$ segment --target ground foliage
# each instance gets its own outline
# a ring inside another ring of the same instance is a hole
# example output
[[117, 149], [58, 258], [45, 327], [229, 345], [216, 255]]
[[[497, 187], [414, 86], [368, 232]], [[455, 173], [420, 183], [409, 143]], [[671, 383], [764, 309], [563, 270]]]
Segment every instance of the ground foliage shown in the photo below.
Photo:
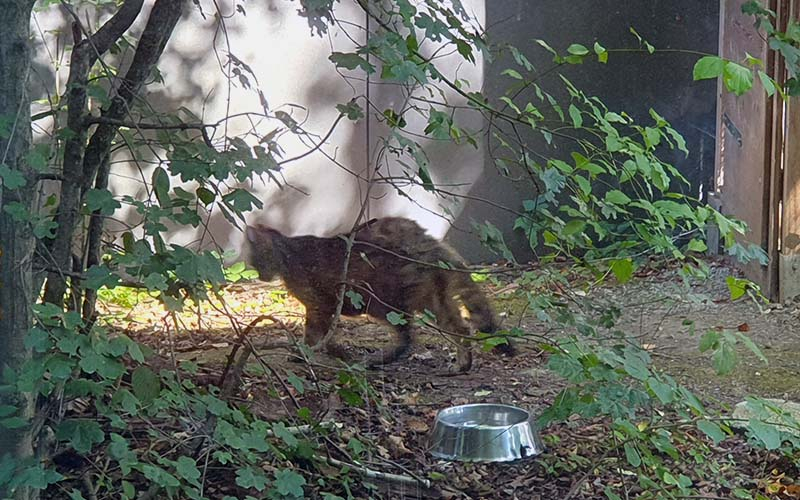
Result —
[[[260, 95], [264, 109], [256, 112], [282, 125], [252, 144], [239, 137], [215, 137], [222, 124], [205, 124], [188, 109], [161, 115], [133, 97], [143, 85], [160, 85], [155, 63], [178, 17], [163, 0], [143, 33], [122, 87], [114, 87], [118, 72], [102, 53], [134, 49], [124, 37], [126, 15], [138, 2], [127, 2], [92, 36], [76, 17], [76, 40], [93, 40], [74, 47], [69, 92], [50, 101], [52, 115], [68, 110], [51, 143], [33, 147], [27, 163], [62, 185], [60, 193], [34, 214], [8, 203], [2, 209], [31, 227], [52, 260], [38, 263], [48, 274], [43, 301], [34, 306], [35, 321], [25, 342], [34, 357], [18, 372], [4, 370], [2, 390], [37, 394], [41, 405], [33, 421], [22, 418], [14, 406], [0, 407], [0, 424], [10, 431], [27, 430], [38, 435], [39, 458], [17, 463], [9, 454], [0, 459], [0, 485], [10, 492], [23, 485], [46, 490], [50, 498], [301, 498], [308, 494], [327, 499], [382, 496], [375, 468], [388, 468], [411, 480], [410, 495], [424, 495], [428, 484], [453, 474], [451, 494], [489, 495], [486, 486], [509, 472], [498, 468], [445, 466], [423, 478], [414, 473], [425, 456], [398, 465], [393, 458], [408, 453], [401, 434], [383, 443], [377, 430], [392, 428], [394, 401], [361, 366], [322, 366], [314, 353], [294, 344], [305, 363], [295, 371], [266, 363], [256, 347], [247, 337], [260, 321], [282, 322], [269, 309], [245, 324], [228, 305], [225, 286], [252, 275], [241, 265], [225, 269], [220, 255], [164, 243], [168, 223], [198, 227], [209, 210], [217, 210], [239, 228], [247, 211], [260, 208], [263, 203], [245, 189], [228, 187], [259, 175], [280, 183], [280, 172], [291, 159], [282, 158], [281, 136], [308, 134], [287, 112], [270, 110], [246, 63], [230, 54], [231, 75]], [[509, 266], [476, 272], [474, 279], [505, 287], [513, 275], [513, 293], [544, 326], [542, 331], [509, 326], [502, 336], [478, 339], [486, 349], [511, 338], [527, 347], [521, 363], [540, 360], [564, 381], [539, 419], [553, 447], [578, 435], [571, 455], [552, 454], [530, 466], [550, 473], [591, 468], [607, 479], [596, 493], [609, 498], [680, 498], [706, 494], [709, 481], [721, 482], [716, 454], [797, 461], [797, 421], [758, 399], [751, 400], [757, 416], [745, 423], [743, 436], [735, 436], [729, 421], [674, 378], [653, 368], [651, 353], [616, 325], [620, 310], [595, 304], [587, 292], [610, 279], [625, 284], [649, 259], [678, 261], [685, 287], [708, 274], [708, 266], [699, 257], [708, 225], [718, 227], [725, 251], [741, 260], [765, 258], [762, 251], [736, 242], [746, 227], [683, 193], [681, 173], [658, 157], [665, 148], [687, 152], [681, 135], [654, 109], [646, 125], [582, 92], [562, 76], [555, 84], [567, 88], [568, 100], [559, 100], [539, 82], [539, 73], [515, 47], [494, 48], [459, 3], [397, 0], [385, 3], [358, 2], [374, 26], [369, 41], [352, 52], [334, 52], [329, 59], [341, 70], [401, 84], [433, 98], [410, 99], [397, 109], [377, 109], [363, 98], [336, 104], [342, 119], [358, 120], [370, 112], [391, 129], [382, 142], [386, 154], [408, 159], [406, 177], [396, 188], [416, 184], [444, 196], [452, 196], [434, 183], [423, 146], [406, 128], [406, 113], [426, 115], [428, 137], [475, 145], [488, 133], [497, 167], [505, 173], [523, 172], [530, 181], [531, 196], [516, 213], [516, 229], [524, 231], [537, 255], [537, 266], [516, 263], [497, 228], [488, 222], [478, 228], [483, 242], [508, 261]], [[119, 303], [151, 297], [164, 306], [165, 334], [181, 329], [181, 310], [220, 309], [236, 334], [222, 373], [204, 373], [198, 364], [170, 353], [161, 356], [98, 318], [94, 304], [96, 296]], [[495, 101], [438, 70], [434, 41], [471, 62], [503, 49], [516, 63], [503, 71], [509, 80], [508, 94]], [[135, 159], [155, 144], [166, 157], [152, 173], [146, 198], [119, 197], [106, 188], [111, 147], [125, 147]], [[720, 76], [736, 94], [749, 90], [759, 61], [735, 62], [703, 57], [695, 68], [695, 79]], [[719, 374], [733, 370], [737, 344], [763, 355], [744, 331], [711, 331], [702, 336], [699, 349], [711, 352]], [[126, 204], [142, 218], [141, 231], [129, 231], [100, 258], [99, 240], [104, 220]], [[576, 43], [561, 51], [538, 39], [539, 47], [552, 53], [554, 66], [607, 61], [614, 53], [597, 42], [592, 48]], [[318, 33], [338, 23], [335, 1], [305, 0], [297, 5]], [[77, 268], [70, 267], [69, 247], [82, 215], [92, 217], [85, 240], [90, 252]], [[261, 412], [246, 399], [241, 380], [250, 380], [286, 408]], [[467, 130], [454, 119], [453, 107], [465, 105], [487, 118], [487, 131]], [[736, 498], [764, 498], [762, 489], [737, 477], [725, 489]], [[326, 421], [324, 400], [354, 414], [347, 429]], [[752, 284], [732, 276], [728, 282], [732, 298], [760, 296]], [[5, 189], [29, 189], [14, 169], [0, 168]], [[530, 147], [530, 133], [571, 154], [557, 156]], [[787, 53], [793, 34], [770, 31], [772, 48]], [[584, 479], [570, 483], [566, 498], [583, 494]], [[642, 54], [659, 50], [633, 32]], [[99, 118], [87, 112], [87, 95], [100, 104]], [[416, 415], [419, 429], [431, 418], [431, 408]], [[459, 96], [458, 104], [447, 102], [444, 87]], [[174, 184], [174, 179], [196, 183], [193, 191]], [[757, 73], [768, 91], [777, 83]], [[548, 488], [533, 478], [524, 488]], [[762, 21], [773, 14], [753, 9]], [[289, 344], [296, 333], [284, 324]]]

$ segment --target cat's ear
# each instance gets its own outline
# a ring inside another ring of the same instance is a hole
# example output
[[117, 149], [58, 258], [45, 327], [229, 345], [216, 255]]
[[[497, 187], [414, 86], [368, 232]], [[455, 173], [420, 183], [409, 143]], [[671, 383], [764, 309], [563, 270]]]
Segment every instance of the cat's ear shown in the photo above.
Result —
[[266, 227], [259, 225], [254, 226], [246, 226], [246, 234], [247, 240], [251, 243], [257, 243], [262, 242], [269, 239], [270, 230]]

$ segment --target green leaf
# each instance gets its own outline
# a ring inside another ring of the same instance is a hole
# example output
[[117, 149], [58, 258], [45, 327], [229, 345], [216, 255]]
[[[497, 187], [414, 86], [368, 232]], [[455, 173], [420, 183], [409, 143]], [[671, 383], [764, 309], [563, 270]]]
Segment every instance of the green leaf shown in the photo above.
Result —
[[781, 433], [775, 425], [755, 419], [751, 419], [748, 423], [748, 428], [752, 433], [764, 446], [768, 450], [774, 450], [779, 448], [782, 444]]
[[364, 111], [355, 99], [352, 99], [349, 103], [345, 104], [337, 104], [336, 109], [342, 114], [346, 116], [349, 120], [353, 121], [357, 121], [365, 116]]
[[702, 240], [694, 238], [689, 242], [687, 247], [689, 251], [698, 252], [705, 252], [707, 249], [707, 245]]
[[278, 422], [272, 425], [272, 430], [275, 436], [281, 439], [285, 444], [291, 448], [296, 448], [299, 443], [299, 441], [295, 435], [287, 430], [286, 425], [282, 422]]
[[663, 404], [668, 404], [674, 401], [674, 391], [671, 386], [655, 378], [651, 377], [647, 379], [647, 384], [650, 389]]
[[594, 47], [594, 51], [598, 58], [598, 62], [603, 64], [607, 63], [609, 55], [606, 48], [599, 44], [600, 43], [595, 42]]
[[582, 127], [583, 119], [580, 111], [574, 104], [570, 104], [568, 111], [570, 116], [573, 122], [573, 126], [576, 128]]
[[629, 204], [633, 200], [620, 190], [611, 190], [606, 193], [604, 200], [605, 202], [614, 204], [619, 205], [625, 205]]
[[732, 301], [734, 301], [742, 297], [746, 292], [748, 284], [748, 280], [738, 279], [732, 276], [728, 276], [726, 279], [726, 283], [730, 292], [730, 297]]
[[621, 259], [612, 261], [611, 266], [611, 270], [619, 283], [622, 284], [627, 283], [632, 277], [634, 270], [634, 266], [631, 258]]
[[711, 349], [715, 349], [718, 345], [721, 337], [719, 333], [713, 330], [709, 330], [702, 336], [700, 341], [699, 348], [700, 352], [705, 352]]
[[753, 85], [754, 78], [752, 70], [738, 64], [729, 61], [724, 65], [723, 80], [727, 89], [738, 96], [742, 95], [751, 89]]
[[207, 205], [211, 203], [215, 200], [216, 196], [214, 192], [204, 187], [198, 187], [196, 190], [196, 195], [201, 202]]
[[363, 308], [365, 304], [363, 298], [361, 294], [352, 290], [348, 290], [345, 295], [350, 301], [353, 306], [354, 307], [359, 310]]
[[9, 168], [6, 164], [0, 163], [0, 179], [2, 179], [4, 188], [10, 190], [15, 190], [25, 186], [27, 182], [23, 174], [18, 170]]
[[266, 487], [269, 481], [265, 474], [260, 469], [253, 467], [247, 467], [245, 468], [241, 468], [236, 471], [236, 484], [244, 488], [254, 488], [259, 491], [263, 491]]
[[176, 461], [176, 472], [178, 476], [184, 479], [191, 484], [200, 485], [198, 480], [201, 476], [201, 473], [198, 469], [195, 460], [187, 456], [181, 456]]
[[576, 234], [582, 233], [586, 226], [586, 222], [578, 219], [574, 219], [567, 222], [562, 231], [563, 236], [570, 236]]
[[86, 271], [85, 276], [84, 286], [91, 289], [98, 290], [103, 287], [106, 287], [110, 289], [116, 287], [119, 281], [118, 276], [114, 274], [104, 265], [96, 265], [91, 267]]
[[754, 343], [752, 339], [743, 333], [739, 332], [735, 332], [736, 337], [754, 354], [758, 357], [758, 359], [765, 364], [769, 364], [767, 359], [760, 348]]
[[278, 494], [284, 497], [304, 498], [304, 493], [303, 487], [306, 483], [305, 478], [291, 469], [282, 469], [275, 473], [274, 486]]
[[222, 199], [224, 203], [228, 205], [237, 212], [241, 213], [249, 211], [255, 207], [259, 209], [263, 208], [263, 202], [257, 198], [251, 193], [245, 189], [237, 188], [224, 195]]
[[567, 48], [567, 52], [573, 55], [582, 56], [589, 54], [589, 50], [583, 45], [579, 44], [572, 44]]
[[371, 74], [375, 72], [375, 67], [364, 58], [358, 54], [352, 53], [333, 52], [329, 57], [329, 60], [334, 63], [338, 67], [352, 70], [359, 68]]
[[704, 56], [696, 62], [693, 71], [693, 79], [696, 81], [706, 79], [717, 78], [723, 74], [725, 63], [724, 59], [717, 56]]
[[714, 353], [713, 358], [713, 365], [718, 375], [726, 375], [732, 372], [736, 365], [738, 357], [733, 344], [728, 341], [722, 341]]
[[122, 206], [120, 202], [113, 198], [112, 194], [109, 190], [105, 189], [100, 190], [96, 189], [91, 189], [87, 191], [85, 199], [86, 206], [89, 212], [97, 212], [102, 215], [107, 216], [112, 215], [116, 210]]
[[59, 425], [56, 431], [56, 437], [61, 440], [68, 440], [77, 453], [88, 454], [91, 450], [93, 445], [98, 444], [104, 441], [105, 435], [99, 423], [93, 420], [85, 420], [71, 419], [63, 422]]
[[629, 442], [624, 443], [624, 448], [626, 459], [631, 466], [635, 467], [639, 467], [641, 464], [641, 457], [638, 451], [634, 445]]
[[519, 80], [523, 80], [524, 79], [522, 75], [517, 71], [513, 69], [505, 69], [501, 74], [509, 76], [512, 78]]
[[290, 370], [286, 373], [288, 374], [287, 380], [295, 389], [298, 393], [302, 395], [305, 391], [304, 380], [296, 375], [295, 373]]
[[700, 420], [696, 423], [699, 430], [700, 430], [710, 438], [714, 441], [715, 444], [718, 444], [726, 438], [726, 435], [719, 425], [713, 422], [706, 420]]
[[131, 376], [131, 383], [133, 391], [137, 398], [145, 405], [152, 403], [159, 395], [161, 390], [161, 381], [157, 374], [149, 368], [145, 366], [140, 366], [134, 370]]
[[776, 86], [773, 80], [763, 71], [759, 70], [757, 73], [766, 93], [770, 98], [776, 91]]
[[624, 370], [631, 376], [638, 380], [644, 381], [650, 379], [650, 371], [647, 365], [649, 357], [646, 351], [629, 345], [625, 350], [623, 365]]
[[141, 467], [142, 472], [147, 479], [165, 488], [174, 488], [180, 486], [180, 481], [173, 475], [162, 468], [150, 464], [146, 464]]
[[143, 280], [143, 284], [150, 290], [157, 290], [162, 291], [167, 290], [168, 287], [166, 278], [163, 274], [157, 273], [151, 273]]
[[170, 180], [168, 175], [164, 168], [158, 166], [153, 172], [151, 180], [155, 194], [160, 206], [164, 208], [170, 207], [172, 202], [169, 196]]
[[405, 319], [403, 314], [394, 311], [390, 311], [392, 312], [387, 313], [386, 318], [389, 323], [394, 326], [403, 325], [407, 324], [407, 320]]
[[38, 327], [33, 327], [26, 336], [24, 342], [25, 348], [41, 353], [48, 351], [52, 344], [49, 333], [46, 331]]

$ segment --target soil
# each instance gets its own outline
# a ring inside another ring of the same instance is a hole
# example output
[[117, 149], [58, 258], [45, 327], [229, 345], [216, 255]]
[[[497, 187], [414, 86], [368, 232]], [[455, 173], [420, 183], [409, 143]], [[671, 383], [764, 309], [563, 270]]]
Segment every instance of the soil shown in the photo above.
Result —
[[[621, 495], [623, 480], [630, 498], [636, 498], [636, 481], [616, 473], [610, 475], [598, 473], [597, 463], [607, 463], [601, 470], [614, 471], [601, 454], [609, 437], [606, 421], [573, 421], [542, 430], [548, 449], [541, 457], [510, 464], [467, 464], [436, 460], [427, 453], [427, 436], [438, 409], [468, 402], [491, 402], [517, 405], [535, 414], [547, 407], [565, 383], [546, 369], [546, 355], [532, 343], [520, 344], [520, 353], [511, 359], [484, 352], [477, 353], [472, 372], [460, 376], [444, 376], [456, 350], [437, 333], [421, 332], [409, 358], [367, 374], [384, 409], [352, 407], [334, 396], [324, 398], [312, 390], [292, 391], [291, 398], [258, 375], [260, 364], [251, 360], [238, 395], [254, 412], [270, 419], [291, 418], [296, 412], [291, 400], [343, 425], [340, 430], [344, 443], [351, 434], [372, 442], [375, 451], [367, 465], [374, 470], [433, 479], [431, 489], [369, 479], [353, 486], [356, 498], [426, 498], [537, 499], [602, 498], [606, 486]], [[746, 297], [733, 302], [724, 278], [736, 272], [718, 263], [711, 263], [711, 278], [695, 284], [688, 293], [679, 283], [675, 269], [652, 272], [623, 285], [607, 286], [590, 292], [598, 304], [617, 305], [622, 312], [619, 328], [639, 338], [653, 354], [655, 364], [694, 389], [699, 396], [721, 406], [731, 405], [750, 395], [800, 400], [800, 341], [799, 308], [793, 304], [766, 306]], [[185, 330], [175, 333], [163, 312], [145, 305], [130, 307], [107, 306], [106, 312], [114, 316], [113, 324], [168, 358], [195, 361], [211, 382], [219, 375], [236, 337], [222, 314], [207, 307], [197, 315], [181, 317]], [[338, 375], [337, 360], [323, 357], [314, 368], [287, 360], [287, 350], [273, 349], [276, 343], [302, 337], [302, 308], [280, 290], [279, 284], [248, 283], [229, 286], [224, 292], [227, 309], [245, 325], [260, 314], [273, 315], [248, 335], [273, 373], [294, 373], [308, 381], [333, 382]], [[753, 492], [771, 480], [771, 470], [793, 471], [775, 456], [749, 448], [740, 435], [724, 441], [709, 458], [722, 464], [718, 477], [701, 477], [687, 469], [686, 473], [709, 498], [731, 498], [734, 487]], [[744, 332], [765, 350], [768, 366], [743, 349], [735, 372], [725, 377], [716, 376], [709, 355], [698, 351], [700, 335], [711, 329], [726, 329]], [[388, 327], [367, 318], [345, 319], [337, 335], [353, 358], [366, 357], [391, 340]], [[526, 332], [544, 334], [542, 323], [522, 313], [520, 304], [506, 298], [503, 288], [489, 290], [506, 322], [518, 323]], [[236, 495], [221, 484], [217, 493]]]

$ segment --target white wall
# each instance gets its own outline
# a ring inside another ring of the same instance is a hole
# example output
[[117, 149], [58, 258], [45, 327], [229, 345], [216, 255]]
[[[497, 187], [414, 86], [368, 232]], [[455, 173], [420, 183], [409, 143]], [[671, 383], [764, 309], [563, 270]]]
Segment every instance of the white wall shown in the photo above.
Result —
[[[247, 15], [234, 13], [235, 2], [219, 2], [226, 15], [227, 39], [218, 29], [211, 2], [201, 1], [206, 18], [188, 1], [185, 18], [179, 23], [160, 65], [166, 84], [148, 86], [148, 99], [158, 111], [168, 112], [182, 106], [203, 117], [203, 122], [214, 122], [228, 115], [262, 110], [256, 93], [236, 83], [230, 88], [219, 62], [226, 62], [228, 50], [251, 67], [271, 109], [289, 112], [308, 132], [322, 136], [329, 130], [338, 114], [334, 106], [366, 93], [363, 74], [347, 71], [345, 80], [328, 59], [332, 50], [349, 52], [353, 47], [352, 38], [363, 42], [365, 33], [357, 27], [333, 28], [326, 34], [312, 33], [307, 20], [297, 15], [298, 1], [268, 0], [242, 3]], [[267, 224], [287, 234], [328, 235], [345, 231], [352, 225], [364, 199], [366, 187], [343, 168], [365, 175], [367, 171], [367, 124], [365, 120], [355, 124], [344, 119], [320, 150], [286, 166], [285, 179], [299, 190], [286, 187], [280, 191], [272, 182], [256, 182], [252, 188], [264, 203], [264, 210], [248, 215], [248, 221]], [[417, 202], [413, 203], [388, 186], [375, 186], [371, 192], [368, 216], [400, 215], [416, 219], [438, 238], [444, 237], [450, 224], [439, 216], [445, 207], [457, 216], [460, 208], [453, 202], [416, 188], [404, 190]], [[468, 146], [456, 146], [451, 143], [417, 138], [429, 155], [434, 183], [453, 184], [452, 191], [466, 193], [483, 171], [483, 152]], [[169, 239], [177, 244], [215, 243], [225, 249], [241, 249], [242, 234], [218, 214], [211, 213], [209, 231], [176, 227]], [[64, 41], [47, 32], [37, 43], [40, 66], [33, 90], [41, 95], [44, 88], [55, 94], [56, 82], [47, 72]], [[115, 166], [110, 188], [116, 194], [146, 195], [139, 169], [143, 167], [146, 180], [153, 165], [127, 163]], [[458, 53], [441, 61], [437, 67], [448, 76], [468, 80], [476, 91], [483, 84], [483, 61], [478, 53], [477, 64], [465, 63]], [[405, 98], [400, 86], [372, 83], [368, 93], [378, 109], [401, 106]], [[353, 0], [336, 3], [337, 18], [364, 26], [364, 15]], [[36, 22], [44, 31], [63, 24], [64, 14], [58, 6], [37, 14]], [[280, 140], [287, 159], [309, 150], [308, 140], [287, 134]], [[384, 128], [371, 118], [369, 124], [371, 162], [375, 161]], [[481, 117], [475, 112], [461, 112], [455, 117], [461, 127], [475, 129], [483, 127]], [[463, 4], [482, 26], [485, 15], [483, 0], [462, 0]], [[244, 117], [229, 121], [228, 136], [246, 133], [254, 124]], [[408, 112], [406, 131], [421, 134], [426, 125], [424, 117]], [[266, 134], [281, 123], [274, 120], [255, 123], [258, 135]], [[398, 173], [403, 167], [393, 158], [383, 172]], [[450, 103], [464, 104], [451, 90], [443, 93]], [[66, 67], [57, 74], [61, 93], [66, 76]], [[120, 218], [130, 223], [137, 218], [128, 210]], [[44, 130], [52, 124], [45, 120], [37, 122]], [[141, 15], [137, 25], [140, 29], [147, 16]], [[253, 134], [247, 141], [254, 143], [257, 139]]]

